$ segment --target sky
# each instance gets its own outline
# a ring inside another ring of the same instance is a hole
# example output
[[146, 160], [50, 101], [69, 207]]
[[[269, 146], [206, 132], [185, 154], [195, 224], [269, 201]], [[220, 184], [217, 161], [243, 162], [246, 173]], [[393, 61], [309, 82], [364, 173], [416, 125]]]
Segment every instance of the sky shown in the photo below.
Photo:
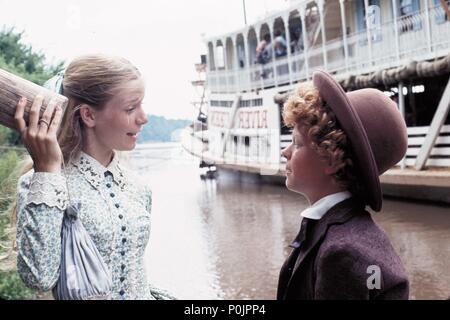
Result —
[[[63, 1], [51, 0], [0, 0], [0, 28], [16, 26], [17, 31], [24, 31], [23, 42], [46, 55], [49, 63], [55, 63], [63, 60], [69, 62], [78, 55], [90, 53], [103, 53], [122, 56], [126, 58], [139, 68], [146, 82], [146, 96], [143, 103], [144, 108], [148, 114], [159, 115], [172, 119], [192, 119], [196, 113], [191, 101], [197, 100], [201, 93], [192, 87], [191, 81], [199, 78], [193, 64], [200, 62], [200, 55], [206, 53], [206, 46], [202, 40], [202, 34], [210, 35], [219, 35], [244, 27], [243, 0], [129, 0], [125, 1], [89, 0], [67, 0]], [[272, 11], [281, 9], [289, 4], [290, 0], [245, 0], [245, 4], [248, 24]]]

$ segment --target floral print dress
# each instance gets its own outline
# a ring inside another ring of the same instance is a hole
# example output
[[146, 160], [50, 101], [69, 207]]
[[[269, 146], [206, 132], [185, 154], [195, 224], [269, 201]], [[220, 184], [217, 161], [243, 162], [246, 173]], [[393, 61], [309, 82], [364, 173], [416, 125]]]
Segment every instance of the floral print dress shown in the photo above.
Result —
[[170, 295], [149, 285], [146, 278], [143, 260], [144, 252], [150, 236], [151, 191], [144, 184], [139, 184], [133, 174], [119, 164], [118, 154], [114, 153], [113, 159], [107, 168], [83, 151], [78, 158], [66, 166], [66, 175], [31, 171], [21, 177], [18, 184], [17, 229], [17, 242], [18, 254], [17, 267], [19, 275], [27, 286], [42, 291], [51, 290], [58, 280], [61, 255], [61, 230], [64, 211], [69, 203], [66, 177], [72, 203], [81, 202], [80, 219], [112, 274], [113, 288], [112, 299], [172, 299]]

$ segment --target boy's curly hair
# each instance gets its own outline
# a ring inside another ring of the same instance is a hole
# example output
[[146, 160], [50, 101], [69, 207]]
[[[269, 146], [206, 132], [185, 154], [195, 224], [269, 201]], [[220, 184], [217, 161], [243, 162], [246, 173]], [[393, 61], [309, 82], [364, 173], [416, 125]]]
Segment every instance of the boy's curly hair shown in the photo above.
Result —
[[285, 125], [292, 128], [298, 124], [302, 132], [310, 142], [310, 147], [318, 153], [319, 157], [329, 164], [333, 164], [339, 169], [333, 176], [338, 185], [349, 190], [354, 194], [359, 194], [362, 188], [356, 176], [351, 147], [346, 135], [338, 123], [335, 115], [329, 106], [321, 99], [318, 89], [310, 82], [300, 85], [288, 99], [284, 105], [282, 114]]

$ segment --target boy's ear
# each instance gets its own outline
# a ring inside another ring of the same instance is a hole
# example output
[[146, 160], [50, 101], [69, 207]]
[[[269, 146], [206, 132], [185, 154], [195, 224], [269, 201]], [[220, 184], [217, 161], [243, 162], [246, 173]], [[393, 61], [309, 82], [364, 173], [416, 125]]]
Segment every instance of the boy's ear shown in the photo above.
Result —
[[91, 128], [95, 126], [95, 112], [90, 106], [86, 104], [82, 104], [79, 109], [81, 119], [86, 127]]
[[340, 164], [340, 165], [332, 163], [325, 167], [325, 174], [328, 175], [334, 175], [336, 173], [345, 166], [345, 163]]

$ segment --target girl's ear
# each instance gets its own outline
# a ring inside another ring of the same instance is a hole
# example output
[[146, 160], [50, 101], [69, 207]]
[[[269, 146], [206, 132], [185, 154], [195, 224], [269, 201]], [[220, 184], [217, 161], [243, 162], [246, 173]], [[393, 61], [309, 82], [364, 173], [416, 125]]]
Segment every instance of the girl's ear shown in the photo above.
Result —
[[81, 119], [86, 127], [91, 128], [95, 126], [95, 110], [93, 110], [90, 106], [86, 104], [82, 104], [79, 109]]

